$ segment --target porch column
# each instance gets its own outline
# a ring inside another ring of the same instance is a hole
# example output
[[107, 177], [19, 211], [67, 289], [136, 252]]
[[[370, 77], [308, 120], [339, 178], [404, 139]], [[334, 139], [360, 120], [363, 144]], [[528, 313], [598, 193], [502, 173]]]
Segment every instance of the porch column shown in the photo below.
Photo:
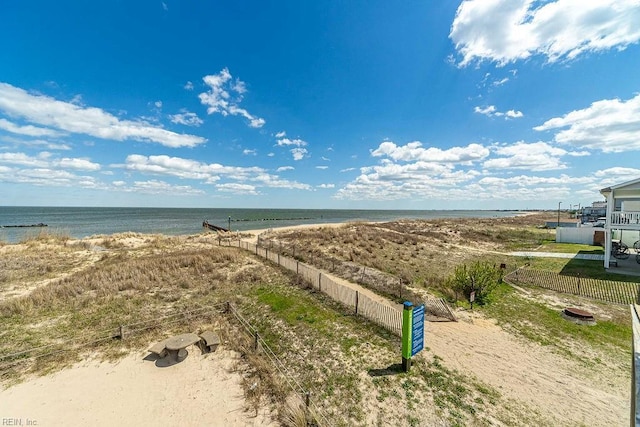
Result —
[[612, 244], [611, 239], [612, 239], [611, 228], [612, 218], [611, 218], [614, 207], [613, 205], [614, 203], [613, 190], [611, 190], [607, 196], [606, 216], [605, 231], [605, 245], [604, 262], [604, 266], [607, 270], [610, 267], [609, 262], [610, 264], [611, 248]]

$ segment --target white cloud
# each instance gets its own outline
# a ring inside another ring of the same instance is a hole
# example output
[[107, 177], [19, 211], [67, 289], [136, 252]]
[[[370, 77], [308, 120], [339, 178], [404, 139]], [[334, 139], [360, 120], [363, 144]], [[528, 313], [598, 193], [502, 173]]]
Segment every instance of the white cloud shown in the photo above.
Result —
[[230, 192], [236, 194], [255, 195], [259, 194], [255, 186], [247, 184], [229, 183], [221, 184], [215, 185], [218, 191], [226, 192]]
[[243, 99], [243, 95], [246, 91], [246, 87], [244, 83], [238, 79], [234, 80], [227, 67], [219, 73], [214, 75], [208, 75], [203, 78], [204, 83], [211, 89], [198, 95], [202, 104], [207, 106], [207, 114], [213, 114], [218, 113], [224, 116], [233, 115], [239, 115], [244, 117], [249, 120], [249, 126], [255, 128], [260, 128], [266, 123], [264, 119], [258, 117], [251, 114], [245, 109], [238, 106]]
[[515, 118], [519, 118], [523, 117], [523, 113], [519, 111], [512, 110], [508, 110], [506, 113], [497, 111], [496, 107], [490, 104], [489, 106], [482, 108], [478, 106], [474, 107], [474, 112], [485, 115], [489, 117], [496, 117]]
[[468, 162], [480, 160], [488, 156], [490, 152], [487, 148], [475, 143], [464, 147], [455, 147], [445, 150], [435, 147], [423, 148], [421, 142], [417, 141], [411, 142], [403, 146], [398, 146], [394, 143], [390, 141], [380, 143], [379, 147], [371, 152], [372, 156], [377, 157], [381, 157], [386, 156], [396, 161], [411, 162], [415, 161], [432, 162], [440, 162], [453, 163]]
[[633, 98], [627, 101], [616, 99], [603, 100], [592, 103], [590, 107], [580, 110], [575, 110], [561, 117], [553, 118], [533, 129], [540, 131], [545, 131], [555, 129], [562, 129], [556, 133], [554, 138], [556, 142], [594, 149], [598, 149], [604, 152], [620, 152], [640, 150], [640, 93]]
[[449, 35], [462, 59], [459, 66], [465, 66], [474, 61], [490, 60], [503, 65], [537, 55], [545, 56], [548, 62], [573, 59], [588, 52], [598, 52], [613, 49], [621, 50], [640, 40], [640, 3], [636, 0], [600, 0], [596, 1], [562, 0], [541, 2], [532, 0], [466, 0], [460, 4]]
[[11, 136], [0, 136], [0, 141], [6, 142], [15, 146], [38, 147], [44, 147], [49, 150], [63, 150], [68, 151], [72, 148], [69, 144], [51, 142], [47, 140], [37, 139], [31, 139], [25, 140], [20, 138], [16, 138]]
[[243, 155], [254, 155], [254, 157], [257, 153], [258, 152], [254, 149], [244, 149], [243, 151]]
[[506, 77], [500, 80], [497, 80], [492, 83], [492, 86], [499, 86], [503, 85], [509, 81], [509, 78]]
[[281, 172], [289, 170], [294, 170], [295, 168], [291, 166], [284, 166], [277, 168], [277, 172]]
[[75, 158], [63, 158], [55, 164], [62, 168], [82, 170], [91, 171], [96, 171], [101, 169], [101, 166], [98, 164], [85, 159]]
[[61, 135], [61, 133], [55, 130], [37, 127], [30, 125], [20, 126], [6, 120], [7, 119], [0, 118], [0, 129], [2, 129], [12, 133], [17, 134], [35, 137], [39, 137], [48, 136], [53, 137]]
[[290, 150], [292, 154], [294, 160], [297, 161], [301, 160], [307, 156], [308, 152], [305, 148], [295, 148]]
[[174, 185], [163, 181], [155, 180], [149, 180], [147, 181], [135, 181], [132, 187], [127, 190], [129, 191], [147, 194], [162, 195], [199, 195], [204, 194], [204, 191], [189, 186], [179, 185]]
[[335, 188], [335, 184], [321, 184], [316, 187], [320, 188], [325, 189], [330, 189]]
[[197, 127], [203, 124], [203, 120], [198, 117], [196, 113], [190, 112], [186, 110], [180, 110], [183, 112], [173, 115], [169, 115], [170, 120], [174, 123], [189, 126], [193, 126]]
[[162, 108], [163, 103], [161, 102], [163, 101], [155, 101], [154, 103], [155, 107], [159, 109]]
[[275, 134], [276, 139], [277, 138], [284, 138], [282, 137], [286, 136], [286, 132], [284, 131], [282, 131]]
[[190, 91], [194, 89], [194, 86], [192, 82], [188, 80], [184, 86], [184, 90], [185, 89]]
[[307, 146], [307, 142], [303, 140], [299, 139], [294, 139], [292, 140], [288, 138], [282, 138], [277, 141], [277, 145], [280, 146], [293, 146], [302, 147]]
[[224, 166], [216, 163], [210, 164], [203, 163], [193, 160], [163, 155], [155, 156], [147, 156], [132, 154], [127, 157], [125, 164], [120, 166], [128, 170], [148, 174], [172, 176], [184, 179], [198, 180], [206, 184], [221, 183], [222, 180], [230, 180], [244, 182], [254, 182], [266, 187], [274, 187], [304, 189], [308, 189], [309, 185], [286, 180], [282, 180], [278, 177], [268, 173], [261, 167], [238, 167]]
[[320, 165], [315, 167], [316, 169], [325, 170], [329, 168], [328, 166], [324, 165]]
[[55, 157], [50, 153], [46, 152], [42, 152], [37, 156], [30, 156], [24, 153], [0, 153], [0, 163], [11, 164], [42, 169], [71, 169], [89, 171], [96, 171], [101, 169], [100, 165], [86, 159], [76, 158], [65, 158], [59, 159]]
[[521, 141], [514, 144], [497, 146], [494, 150], [496, 154], [503, 157], [494, 158], [487, 160], [483, 163], [483, 167], [487, 169], [524, 169], [534, 171], [541, 171], [566, 169], [567, 166], [560, 158], [567, 155], [580, 156], [589, 155], [585, 152], [569, 152], [561, 148], [554, 147], [545, 142], [527, 143]]
[[194, 135], [180, 134], [163, 129], [142, 121], [121, 120], [109, 113], [94, 107], [83, 107], [71, 103], [60, 101], [44, 95], [33, 95], [24, 90], [5, 83], [0, 83], [0, 110], [11, 116], [20, 117], [29, 122], [37, 125], [51, 127], [68, 132], [87, 135], [99, 138], [121, 141], [129, 139], [133, 140], [158, 143], [170, 147], [191, 147], [204, 143], [207, 139]]

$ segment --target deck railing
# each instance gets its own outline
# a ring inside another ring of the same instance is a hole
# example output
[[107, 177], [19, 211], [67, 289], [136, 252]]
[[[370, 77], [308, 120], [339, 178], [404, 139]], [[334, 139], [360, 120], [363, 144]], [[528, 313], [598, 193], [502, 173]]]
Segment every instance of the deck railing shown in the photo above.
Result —
[[640, 212], [634, 211], [623, 211], [619, 212], [611, 212], [611, 226], [622, 225], [638, 225], [640, 228]]

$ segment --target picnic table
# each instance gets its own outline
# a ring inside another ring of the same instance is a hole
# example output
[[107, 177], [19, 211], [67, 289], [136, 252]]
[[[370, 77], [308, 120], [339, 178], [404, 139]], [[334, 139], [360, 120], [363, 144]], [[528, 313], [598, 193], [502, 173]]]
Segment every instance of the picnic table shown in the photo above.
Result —
[[200, 341], [200, 337], [198, 335], [191, 333], [182, 334], [168, 338], [164, 343], [166, 348], [169, 352], [176, 360], [180, 360], [185, 358], [187, 354], [186, 347], [197, 343]]

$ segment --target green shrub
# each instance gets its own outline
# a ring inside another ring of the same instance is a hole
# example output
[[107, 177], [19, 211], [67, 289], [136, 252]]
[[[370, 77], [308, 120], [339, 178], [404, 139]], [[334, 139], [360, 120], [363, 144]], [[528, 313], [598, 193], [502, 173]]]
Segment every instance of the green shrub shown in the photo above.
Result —
[[469, 301], [471, 292], [475, 290], [475, 303], [482, 305], [487, 303], [492, 292], [502, 280], [502, 270], [485, 261], [477, 261], [469, 265], [464, 264], [456, 266], [453, 274], [447, 280], [447, 286], [451, 289], [458, 295], [462, 295]]

